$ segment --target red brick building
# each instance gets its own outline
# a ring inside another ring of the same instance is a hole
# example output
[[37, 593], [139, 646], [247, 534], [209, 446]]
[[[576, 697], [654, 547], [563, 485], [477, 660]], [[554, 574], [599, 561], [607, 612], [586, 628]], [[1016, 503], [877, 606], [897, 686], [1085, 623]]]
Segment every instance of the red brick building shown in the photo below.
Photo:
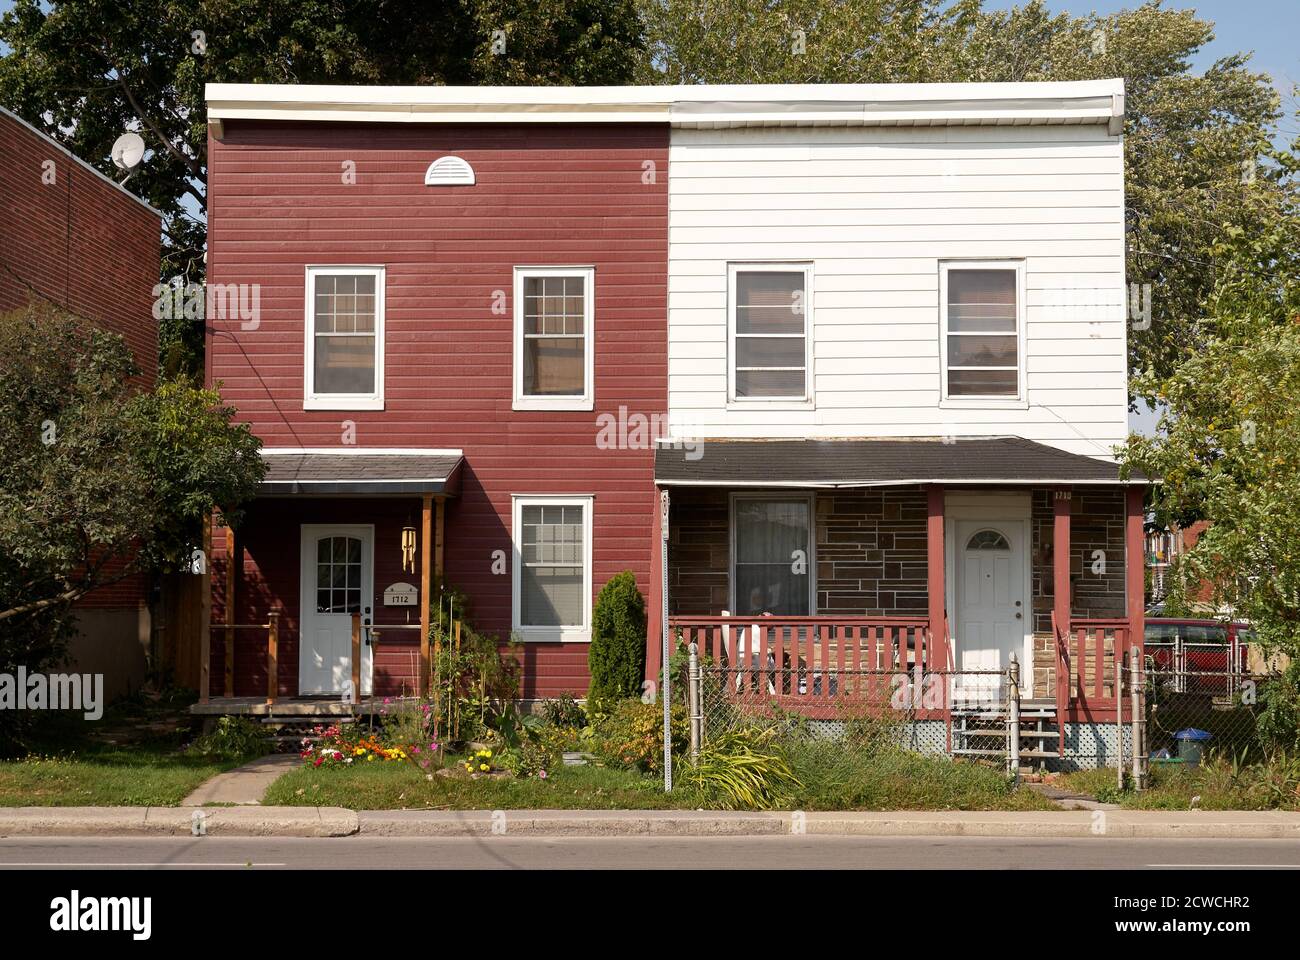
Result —
[[[151, 312], [160, 269], [160, 213], [7, 110], [0, 108], [0, 312], [18, 309], [34, 299], [44, 299], [125, 337], [142, 372], [142, 384], [151, 386], [157, 374], [157, 326]], [[145, 578], [134, 576], [95, 592], [78, 604], [80, 639], [73, 644], [72, 657], [82, 670], [105, 673], [109, 695], [143, 682], [150, 632]]]

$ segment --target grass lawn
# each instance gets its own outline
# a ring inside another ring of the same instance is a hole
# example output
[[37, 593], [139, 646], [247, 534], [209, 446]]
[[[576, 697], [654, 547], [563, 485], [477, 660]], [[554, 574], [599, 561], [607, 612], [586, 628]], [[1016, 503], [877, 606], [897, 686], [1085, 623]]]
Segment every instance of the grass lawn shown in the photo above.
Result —
[[110, 707], [101, 720], [92, 722], [75, 713], [52, 713], [26, 738], [27, 756], [18, 759], [0, 760], [0, 806], [175, 806], [202, 782], [245, 761], [189, 755], [181, 748], [192, 732], [187, 712], [188, 697], [125, 700]]
[[235, 766], [236, 762], [215, 761], [180, 755], [170, 744], [154, 743], [122, 747], [94, 746], [61, 756], [45, 757], [33, 756], [22, 760], [0, 761], [0, 806], [174, 806], [205, 780]]
[[1152, 764], [1149, 788], [1140, 792], [1117, 790], [1116, 775], [1114, 769], [1085, 771], [1066, 775], [1060, 780], [1063, 785], [1106, 802], [1118, 803], [1126, 809], [1151, 810], [1237, 810], [1300, 809], [1300, 770], [1264, 765], [1233, 768], [1230, 763], [1221, 760], [1208, 762], [1196, 767]]
[[[276, 805], [319, 805], [371, 810], [389, 809], [481, 810], [492, 809], [705, 809], [715, 806], [704, 797], [679, 785], [671, 795], [664, 795], [660, 778], [595, 765], [558, 767], [545, 779], [432, 777], [407, 762], [383, 762], [319, 769], [306, 766], [284, 775], [269, 788], [263, 802]], [[909, 755], [893, 758], [893, 767], [878, 763], [847, 777], [844, 770], [826, 772], [842, 779], [832, 782], [818, 776], [821, 789], [808, 789], [790, 806], [802, 810], [979, 809], [1016, 810], [1059, 808], [1030, 790], [1010, 788], [999, 771], [964, 763]]]

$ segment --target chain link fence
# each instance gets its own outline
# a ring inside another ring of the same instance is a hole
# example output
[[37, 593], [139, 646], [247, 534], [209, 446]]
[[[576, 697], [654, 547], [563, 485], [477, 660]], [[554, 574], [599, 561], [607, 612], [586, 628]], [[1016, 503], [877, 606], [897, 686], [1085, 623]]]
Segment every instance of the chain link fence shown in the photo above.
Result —
[[[1256, 729], [1266, 687], [1277, 680], [1276, 676], [1249, 674], [1235, 669], [1219, 670], [1158, 669], [1148, 668], [1143, 679], [1142, 689], [1146, 722], [1146, 751], [1153, 762], [1193, 762], [1208, 754], [1219, 754], [1233, 758], [1258, 759], [1267, 751], [1267, 744]], [[1127, 686], [1130, 671], [1125, 671]]]
[[[1277, 677], [1243, 672], [1233, 657], [1213, 669], [1159, 668], [1159, 662], [1147, 657], [1135, 686], [1132, 667], [1123, 665], [1121, 693], [1098, 718], [1059, 716], [1050, 701], [1022, 699], [1018, 665], [1006, 671], [958, 671], [810, 669], [800, 661], [738, 667], [695, 664], [689, 706], [695, 750], [701, 750], [732, 737], [777, 741], [785, 752], [798, 754], [800, 768], [833, 778], [864, 754], [888, 748], [1002, 764], [1010, 770], [1134, 766], [1135, 743], [1143, 779], [1150, 763], [1191, 764], [1213, 754], [1254, 761], [1268, 751], [1256, 727], [1267, 685]], [[1011, 743], [1019, 744], [1017, 756], [1011, 757]]]

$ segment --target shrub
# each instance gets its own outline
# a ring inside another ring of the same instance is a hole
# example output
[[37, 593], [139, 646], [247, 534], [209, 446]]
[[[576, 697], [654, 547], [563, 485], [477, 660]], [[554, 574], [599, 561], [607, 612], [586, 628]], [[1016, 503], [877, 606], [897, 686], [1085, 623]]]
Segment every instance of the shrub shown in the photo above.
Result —
[[571, 694], [566, 693], [557, 698], [546, 700], [540, 706], [540, 713], [543, 720], [546, 724], [563, 729], [580, 729], [587, 725], [587, 716], [583, 708], [574, 698]]
[[526, 739], [518, 746], [502, 752], [498, 758], [501, 766], [520, 778], [535, 777], [546, 780], [557, 761], [556, 757], [541, 740]]
[[746, 809], [774, 809], [788, 804], [797, 791], [803, 789], [803, 784], [795, 775], [790, 765], [774, 743], [775, 730], [769, 729], [742, 728], [718, 735], [702, 748], [696, 763], [686, 766], [681, 779], [683, 783], [698, 790], [711, 804], [725, 810]]
[[197, 738], [189, 748], [189, 752], [198, 756], [220, 759], [235, 760], [260, 757], [270, 751], [270, 741], [265, 729], [260, 723], [244, 717], [223, 716], [219, 719], [213, 731]]
[[[664, 743], [663, 736], [663, 703], [645, 703], [638, 699], [624, 699], [613, 705], [611, 712], [601, 721], [593, 739], [593, 752], [610, 765], [652, 773], [662, 772]], [[688, 741], [688, 718], [685, 710], [674, 704], [671, 716], [672, 748], [675, 754], [686, 749]]]
[[589, 650], [589, 667], [591, 678], [588, 695], [589, 703], [597, 704], [640, 695], [644, 678], [646, 637], [646, 613], [644, 599], [637, 588], [634, 573], [624, 570], [609, 580], [598, 594], [593, 613], [592, 638]]

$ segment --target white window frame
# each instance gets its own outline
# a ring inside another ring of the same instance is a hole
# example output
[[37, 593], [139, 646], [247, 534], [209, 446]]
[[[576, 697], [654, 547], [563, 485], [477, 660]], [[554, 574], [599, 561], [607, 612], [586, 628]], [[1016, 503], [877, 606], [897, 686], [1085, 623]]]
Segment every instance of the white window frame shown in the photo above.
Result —
[[[1022, 257], [990, 260], [967, 260], [955, 259], [939, 261], [939, 312], [940, 408], [1010, 408], [1027, 408], [1026, 361], [1026, 324], [1025, 261]], [[950, 396], [948, 382], [948, 275], [951, 270], [980, 270], [1014, 270], [1016, 293], [1017, 389], [1015, 396], [1007, 395], [974, 396], [966, 395]]]
[[[594, 409], [594, 364], [595, 342], [594, 317], [595, 289], [595, 270], [593, 266], [516, 266], [514, 270], [513, 289], [513, 410], [547, 410], [590, 411]], [[525, 394], [523, 389], [524, 353], [524, 291], [526, 279], [540, 277], [580, 277], [584, 283], [584, 389], [581, 396], [538, 396]]]
[[[591, 625], [593, 594], [593, 527], [594, 495], [569, 495], [512, 495], [511, 535], [512, 539], [512, 630], [522, 641], [533, 642], [590, 643], [591, 638]], [[526, 626], [521, 623], [522, 559], [522, 508], [532, 506], [583, 506], [583, 570], [583, 622], [577, 625], [547, 626]]]
[[[815, 406], [813, 358], [814, 328], [813, 264], [809, 261], [775, 261], [771, 262], [728, 262], [727, 325], [727, 403], [730, 407], [777, 409], [801, 409]], [[804, 360], [805, 388], [803, 397], [738, 397], [736, 390], [736, 361], [738, 357], [736, 313], [738, 283], [737, 274], [752, 272], [801, 272], [804, 276], [804, 329], [805, 351]]]
[[[777, 490], [769, 493], [756, 492], [732, 493], [729, 498], [729, 556], [728, 585], [730, 610], [738, 611], [736, 564], [738, 556], [737, 543], [738, 527], [736, 506], [741, 501], [776, 501], [801, 502], [807, 505], [809, 524], [808, 564], [809, 616], [817, 616], [816, 515], [815, 494], [785, 493]], [[778, 619], [782, 615], [773, 615]]]
[[[384, 410], [385, 298], [385, 267], [381, 265], [307, 265], [305, 274], [304, 410]], [[358, 276], [372, 276], [375, 280], [375, 390], [369, 394], [320, 393], [315, 391], [314, 374], [315, 332], [315, 279], [324, 276]]]

